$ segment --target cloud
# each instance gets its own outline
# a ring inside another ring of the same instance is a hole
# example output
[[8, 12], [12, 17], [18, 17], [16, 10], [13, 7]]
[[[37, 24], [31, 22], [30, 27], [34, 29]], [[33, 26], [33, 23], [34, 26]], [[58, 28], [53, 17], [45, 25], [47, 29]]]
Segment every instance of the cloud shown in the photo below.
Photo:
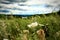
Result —
[[[60, 10], [60, 1], [58, 0], [0, 0], [0, 13], [3, 12], [7, 12], [7, 9], [10, 13], [8, 13], [9, 15], [12, 11], [14, 15], [15, 14], [19, 14], [23, 15], [28, 14], [35, 14], [33, 13], [37, 14], [38, 12], [38, 14], [47, 13], [51, 13], [51, 12]], [[4, 11], [5, 9], [6, 11]]]

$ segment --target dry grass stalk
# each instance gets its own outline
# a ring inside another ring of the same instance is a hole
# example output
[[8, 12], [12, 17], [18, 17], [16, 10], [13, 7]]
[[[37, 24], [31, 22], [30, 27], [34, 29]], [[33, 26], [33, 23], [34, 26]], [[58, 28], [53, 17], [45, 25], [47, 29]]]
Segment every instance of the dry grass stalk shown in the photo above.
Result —
[[58, 31], [57, 33], [56, 31], [56, 36], [59, 37], [60, 35], [60, 31]]
[[39, 37], [40, 40], [46, 40], [44, 31], [45, 30], [41, 29], [37, 31], [37, 33]]
[[23, 34], [24, 32], [23, 36], [23, 40], [28, 40], [28, 35], [29, 31], [27, 30], [23, 30]]

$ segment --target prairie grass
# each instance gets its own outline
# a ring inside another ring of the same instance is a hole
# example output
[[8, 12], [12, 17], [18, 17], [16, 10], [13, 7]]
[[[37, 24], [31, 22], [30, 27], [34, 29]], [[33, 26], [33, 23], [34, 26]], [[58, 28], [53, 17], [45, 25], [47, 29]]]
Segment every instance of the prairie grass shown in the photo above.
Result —
[[[56, 32], [60, 31], [60, 15], [57, 14], [57, 13], [51, 13], [51, 14], [47, 14], [47, 15], [45, 15], [43, 14], [43, 15], [34, 15], [34, 16], [29, 16], [27, 18], [21, 18], [20, 16], [6, 16], [6, 15], [0, 15], [0, 40], [2, 40], [6, 38], [6, 39], [9, 39], [9, 40], [25, 40], [23, 37], [23, 36], [25, 36], [26, 40], [40, 40], [36, 32], [37, 32], [37, 30], [42, 29], [43, 26], [40, 26], [38, 25], [37, 27], [34, 28], [30, 28], [27, 25], [33, 23], [33, 22], [38, 22], [39, 24], [42, 24], [46, 26], [46, 24], [49, 24], [47, 25], [48, 29], [47, 32], [44, 33], [48, 33], [48, 35], [47, 34], [45, 38], [46, 38], [46, 40], [60, 40], [60, 35], [57, 37]], [[25, 33], [23, 32], [23, 30], [27, 30], [27, 31], [30, 31], [28, 33], [26, 32], [27, 38], [26, 38]], [[49, 35], [49, 36], [48, 36]]]

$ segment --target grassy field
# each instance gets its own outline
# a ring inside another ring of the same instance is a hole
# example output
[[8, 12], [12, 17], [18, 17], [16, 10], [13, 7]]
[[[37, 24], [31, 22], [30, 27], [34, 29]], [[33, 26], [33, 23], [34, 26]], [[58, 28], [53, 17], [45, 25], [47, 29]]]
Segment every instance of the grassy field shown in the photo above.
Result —
[[12, 16], [0, 15], [0, 40], [6, 39], [13, 40], [40, 40], [40, 38], [38, 36], [37, 32], [38, 30], [43, 28], [43, 26], [39, 26], [38, 24], [38, 26], [29, 28], [27, 25], [32, 23], [35, 22], [36, 22], [43, 25], [48, 27], [47, 30], [48, 28], [47, 32], [44, 32], [48, 34], [49, 35], [45, 35], [46, 37], [45, 36], [46, 40], [60, 40], [60, 15], [59, 15], [56, 13], [50, 13], [52, 14], [44, 15], [38, 15], [30, 16], [26, 18], [22, 18], [17, 16], [14, 16], [10, 15]]

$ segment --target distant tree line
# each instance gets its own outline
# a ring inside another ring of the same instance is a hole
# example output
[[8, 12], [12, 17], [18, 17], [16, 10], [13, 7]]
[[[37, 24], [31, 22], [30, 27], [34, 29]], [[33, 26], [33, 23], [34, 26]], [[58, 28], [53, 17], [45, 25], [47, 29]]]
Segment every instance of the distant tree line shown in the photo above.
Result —
[[8, 0], [6, 1], [15, 2], [25, 2], [29, 0]]

